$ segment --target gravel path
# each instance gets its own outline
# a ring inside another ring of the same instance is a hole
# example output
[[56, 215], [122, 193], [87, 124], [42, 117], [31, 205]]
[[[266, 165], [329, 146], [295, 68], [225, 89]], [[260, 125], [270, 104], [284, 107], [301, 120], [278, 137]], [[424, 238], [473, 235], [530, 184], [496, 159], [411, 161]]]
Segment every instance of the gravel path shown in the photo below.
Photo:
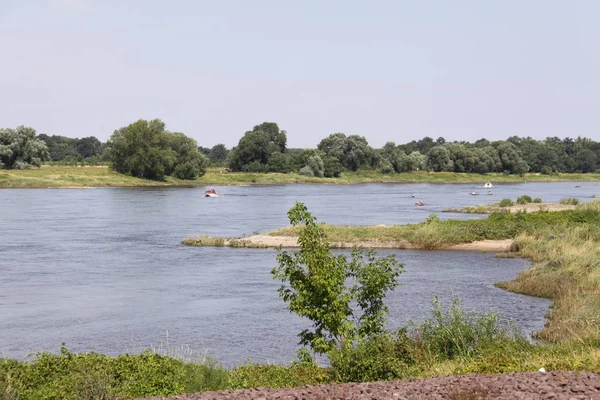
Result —
[[552, 372], [546, 373], [532, 372], [530, 373], [513, 373], [502, 375], [475, 375], [449, 376], [426, 379], [414, 379], [402, 381], [363, 383], [336, 384], [316, 386], [308, 386], [286, 389], [252, 389], [232, 391], [221, 391], [182, 395], [168, 398], [158, 397], [150, 398], [154, 400], [188, 400], [259, 399], [295, 400], [300, 399], [355, 399], [359, 400], [384, 399], [444, 399], [463, 400], [504, 399], [600, 399], [600, 373]]

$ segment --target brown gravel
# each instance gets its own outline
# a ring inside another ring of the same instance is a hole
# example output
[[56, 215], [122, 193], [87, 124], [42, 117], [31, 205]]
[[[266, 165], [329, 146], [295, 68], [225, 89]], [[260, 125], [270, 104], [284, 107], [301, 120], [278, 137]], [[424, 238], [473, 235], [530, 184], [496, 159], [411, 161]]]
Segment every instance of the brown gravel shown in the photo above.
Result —
[[442, 399], [465, 400], [498, 399], [600, 399], [600, 374], [580, 372], [531, 372], [529, 373], [512, 373], [501, 375], [480, 375], [474, 374], [387, 382], [336, 384], [316, 386], [307, 386], [285, 389], [253, 389], [230, 391], [221, 391], [182, 395], [168, 398], [160, 397], [150, 398], [154, 400], [188, 400], [261, 399], [295, 400], [302, 399], [355, 399], [359, 400], [384, 399]]

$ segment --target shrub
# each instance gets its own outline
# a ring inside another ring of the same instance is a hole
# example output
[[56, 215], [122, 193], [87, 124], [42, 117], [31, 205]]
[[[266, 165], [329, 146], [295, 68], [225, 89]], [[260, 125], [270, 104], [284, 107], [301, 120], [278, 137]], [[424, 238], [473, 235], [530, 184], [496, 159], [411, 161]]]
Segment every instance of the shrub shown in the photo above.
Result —
[[409, 376], [408, 372], [415, 362], [411, 351], [414, 345], [408, 337], [406, 328], [399, 330], [396, 337], [388, 333], [374, 336], [357, 342], [353, 345], [333, 349], [329, 354], [334, 380], [339, 383], [350, 382], [363, 382], [398, 379]]
[[426, 223], [430, 224], [431, 223], [435, 223], [440, 222], [440, 218], [439, 217], [436, 213], [433, 213], [429, 215], [426, 220]]
[[517, 203], [520, 204], [527, 204], [532, 202], [532, 198], [528, 195], [523, 195], [517, 198]]
[[532, 202], [535, 203], [541, 203], [543, 202], [541, 198], [534, 198]]
[[313, 177], [314, 175], [314, 173], [311, 167], [307, 166], [303, 166], [299, 171], [299, 174], [305, 176]]
[[579, 203], [579, 199], [577, 198], [561, 198], [559, 202], [560, 204], [565, 205], [578, 205]]
[[451, 305], [445, 313], [438, 297], [433, 297], [433, 318], [424, 321], [418, 325], [412, 324], [415, 336], [430, 355], [439, 360], [473, 356], [480, 353], [489, 348], [504, 342], [517, 341], [527, 342], [519, 333], [510, 326], [502, 326], [499, 319], [500, 315], [496, 313], [480, 313], [465, 311], [461, 305], [461, 301], [458, 297], [453, 296]]
[[510, 207], [514, 205], [513, 201], [510, 199], [506, 198], [506, 199], [501, 200], [499, 204], [500, 207]]
[[316, 353], [323, 354], [345, 343], [383, 333], [388, 309], [383, 300], [388, 292], [394, 289], [399, 284], [397, 278], [403, 271], [403, 265], [397, 262], [394, 254], [379, 258], [373, 250], [365, 254], [357, 249], [353, 249], [350, 261], [343, 255], [332, 255], [323, 227], [309, 211], [303, 203], [297, 202], [287, 213], [292, 226], [301, 226], [299, 233], [300, 250], [292, 252], [280, 251], [277, 256], [278, 265], [272, 271], [273, 278], [281, 281], [282, 285], [279, 289], [279, 294], [290, 310], [312, 322], [312, 329], [305, 329], [298, 335], [301, 345], [308, 346]]

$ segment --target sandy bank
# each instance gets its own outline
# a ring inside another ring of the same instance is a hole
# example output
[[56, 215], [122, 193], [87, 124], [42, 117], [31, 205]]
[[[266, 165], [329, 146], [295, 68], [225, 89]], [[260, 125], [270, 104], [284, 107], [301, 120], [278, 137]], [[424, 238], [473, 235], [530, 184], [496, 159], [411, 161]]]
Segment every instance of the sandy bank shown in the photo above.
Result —
[[[230, 240], [225, 240], [223, 246], [242, 247], [273, 248], [280, 246], [286, 248], [299, 248], [297, 237], [289, 236], [254, 235], [246, 238]], [[404, 240], [398, 241], [363, 241], [341, 242], [330, 242], [331, 248], [351, 248], [355, 247], [367, 249], [422, 249]], [[458, 244], [438, 249], [439, 250], [456, 250], [467, 251], [490, 252], [504, 252], [508, 250], [512, 242], [511, 238], [504, 240], [486, 240], [469, 243]], [[241, 242], [245, 245], [240, 246]]]

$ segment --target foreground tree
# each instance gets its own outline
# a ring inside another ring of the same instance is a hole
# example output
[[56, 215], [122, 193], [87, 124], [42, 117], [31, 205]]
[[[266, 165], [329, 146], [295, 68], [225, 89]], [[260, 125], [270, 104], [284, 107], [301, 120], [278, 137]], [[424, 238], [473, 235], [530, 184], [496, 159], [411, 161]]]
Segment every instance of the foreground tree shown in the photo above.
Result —
[[9, 169], [28, 169], [34, 166], [40, 167], [42, 162], [49, 159], [49, 154], [47, 145], [43, 141], [36, 137], [36, 131], [31, 127], [20, 126], [15, 129], [5, 128], [7, 129], [0, 129], [0, 168]]
[[159, 119], [149, 121], [139, 120], [114, 132], [108, 143], [108, 153], [112, 168], [119, 172], [140, 178], [156, 180], [164, 180], [165, 176], [173, 174], [182, 179], [194, 179], [199, 175], [203, 175], [207, 164], [207, 158], [199, 152], [196, 141], [180, 133], [172, 133], [165, 130], [165, 124]]
[[273, 277], [284, 282], [278, 292], [287, 304], [290, 311], [307, 318], [312, 322], [313, 328], [304, 330], [299, 334], [301, 345], [308, 345], [315, 353], [324, 354], [336, 347], [351, 345], [358, 340], [382, 333], [388, 310], [383, 301], [388, 291], [392, 290], [399, 284], [397, 278], [403, 271], [403, 265], [399, 264], [393, 255], [378, 258], [374, 252], [368, 252], [365, 256], [360, 250], [354, 249], [350, 261], [343, 255], [332, 255], [322, 227], [302, 203], [297, 202], [288, 212], [291, 225], [302, 226], [299, 235], [300, 250], [296, 252], [280, 251], [277, 257], [278, 265], [272, 271]]

